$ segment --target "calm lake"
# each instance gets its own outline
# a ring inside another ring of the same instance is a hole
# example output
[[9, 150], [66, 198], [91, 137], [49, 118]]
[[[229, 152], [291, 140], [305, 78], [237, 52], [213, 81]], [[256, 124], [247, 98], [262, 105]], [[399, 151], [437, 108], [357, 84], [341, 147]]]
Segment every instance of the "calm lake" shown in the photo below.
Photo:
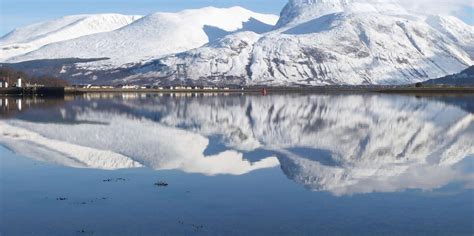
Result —
[[419, 96], [365, 94], [357, 95], [287, 94], [265, 96], [255, 95], [129, 94], [90, 94], [59, 99], [0, 97], [0, 235], [474, 235], [474, 96]]

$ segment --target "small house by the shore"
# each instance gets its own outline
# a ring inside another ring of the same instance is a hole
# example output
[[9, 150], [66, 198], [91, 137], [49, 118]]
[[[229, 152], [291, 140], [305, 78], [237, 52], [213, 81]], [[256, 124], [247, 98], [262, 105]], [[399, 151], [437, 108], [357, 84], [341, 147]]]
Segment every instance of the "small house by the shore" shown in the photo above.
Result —
[[17, 80], [16, 85], [16, 87], [21, 88], [23, 87], [23, 80], [20, 76]]
[[0, 81], [0, 88], [8, 88], [9, 86], [8, 80], [7, 79], [3, 79], [1, 80]]

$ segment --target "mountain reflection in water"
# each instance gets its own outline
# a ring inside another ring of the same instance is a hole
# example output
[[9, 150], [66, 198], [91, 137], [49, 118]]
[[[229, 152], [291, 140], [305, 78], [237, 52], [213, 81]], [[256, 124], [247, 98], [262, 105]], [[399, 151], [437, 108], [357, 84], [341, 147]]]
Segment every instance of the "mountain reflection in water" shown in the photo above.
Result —
[[[279, 166], [290, 179], [310, 190], [330, 192], [337, 195], [371, 192], [394, 192], [412, 188], [427, 190], [439, 188], [456, 181], [464, 183], [466, 187], [473, 187], [474, 175], [465, 171], [465, 163], [472, 159], [474, 152], [474, 115], [466, 106], [473, 97], [459, 97], [446, 99], [420, 98], [408, 96], [378, 95], [317, 95], [225, 96], [184, 96], [137, 94], [125, 94], [115, 95], [93, 94], [61, 100], [16, 100], [8, 102], [2, 97], [2, 118], [0, 122], [0, 144], [22, 155], [71, 167], [109, 169], [148, 167], [158, 170], [175, 169], [189, 173], [242, 175], [259, 169]], [[22, 103], [21, 110], [16, 108], [18, 103]]]

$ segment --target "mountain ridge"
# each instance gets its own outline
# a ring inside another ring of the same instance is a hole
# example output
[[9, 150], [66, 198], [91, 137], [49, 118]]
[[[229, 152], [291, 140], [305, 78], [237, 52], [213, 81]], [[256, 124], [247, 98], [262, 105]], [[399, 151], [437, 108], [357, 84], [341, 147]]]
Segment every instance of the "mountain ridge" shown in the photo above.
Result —
[[264, 24], [272, 24], [278, 20], [274, 16], [255, 13], [240, 7], [225, 8], [205, 7], [207, 8], [185, 10], [177, 13], [168, 13], [158, 12], [147, 15], [117, 30], [90, 35], [70, 40], [47, 45], [36, 51], [16, 57], [10, 58], [8, 62], [15, 62], [51, 58], [92, 58], [109, 57], [110, 61], [98, 63], [95, 67], [99, 69], [104, 68], [118, 68], [130, 63], [136, 63], [156, 57], [177, 53], [199, 47], [214, 39], [216, 32], [231, 32], [244, 29], [247, 25], [247, 30], [252, 30], [252, 25], [244, 24], [252, 19]]
[[[120, 29], [47, 45], [40, 49], [9, 60], [11, 63], [32, 60], [70, 58], [110, 58], [105, 60], [67, 64], [51, 70], [57, 76], [87, 83], [111, 83], [115, 84], [132, 83], [162, 85], [166, 84], [265, 85], [285, 86], [322, 85], [411, 84], [456, 73], [474, 64], [474, 27], [466, 24], [455, 17], [412, 14], [393, 2], [380, 0], [290, 0], [283, 10], [278, 21], [275, 17], [254, 13], [239, 7], [220, 9], [211, 7], [184, 11], [177, 13], [157, 13], [146, 16]], [[184, 79], [179, 77], [177, 70], [178, 65], [185, 65], [187, 72]]]
[[133, 22], [143, 16], [136, 15], [105, 14], [87, 14], [83, 15], [74, 15], [62, 17], [54, 20], [41, 22], [16, 29], [0, 38], [1, 53], [0, 60], [5, 60], [9, 58], [31, 52], [49, 44], [73, 39], [88, 35], [116, 30]]

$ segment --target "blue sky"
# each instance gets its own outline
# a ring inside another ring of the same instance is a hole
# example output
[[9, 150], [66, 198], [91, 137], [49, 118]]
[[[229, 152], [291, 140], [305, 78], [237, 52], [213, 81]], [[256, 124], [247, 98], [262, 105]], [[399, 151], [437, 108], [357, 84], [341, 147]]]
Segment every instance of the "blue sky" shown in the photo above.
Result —
[[[158, 11], [169, 11], [173, 12], [189, 8], [196, 8], [208, 6], [224, 7], [237, 6], [241, 6], [258, 12], [278, 14], [288, 0], [0, 0], [0, 11], [1, 15], [0, 24], [0, 35], [4, 35], [15, 28], [37, 22], [56, 18], [61, 16], [75, 14], [102, 13], [111, 13], [138, 14], [143, 15]], [[464, 10], [454, 13], [470, 24], [474, 24], [474, 8], [464, 8]], [[430, 1], [433, 3], [438, 0], [425, 0], [425, 2]], [[473, 0], [460, 0], [468, 2]]]

